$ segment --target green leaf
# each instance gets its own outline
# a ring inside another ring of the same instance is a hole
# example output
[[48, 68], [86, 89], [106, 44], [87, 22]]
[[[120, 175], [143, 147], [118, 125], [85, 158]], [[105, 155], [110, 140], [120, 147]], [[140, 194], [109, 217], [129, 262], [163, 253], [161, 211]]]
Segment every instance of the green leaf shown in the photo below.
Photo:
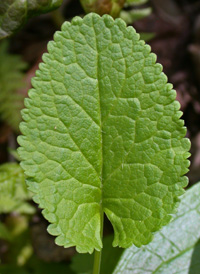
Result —
[[8, 242], [11, 238], [11, 236], [7, 228], [4, 224], [0, 222], [0, 239], [8, 240]]
[[153, 273], [158, 274], [173, 274], [177, 273], [186, 274], [195, 274], [200, 273], [200, 241], [199, 243], [200, 235], [200, 182], [186, 191], [186, 192], [182, 197], [180, 205], [177, 213], [174, 217], [173, 221], [165, 227], [159, 232], [156, 233], [153, 241], [148, 246], [139, 248], [133, 246], [125, 251], [122, 256], [113, 274], [127, 273], [134, 274], [138, 273], [143, 274]]
[[144, 4], [148, 2], [148, 0], [126, 0], [126, 4], [140, 5]]
[[24, 0], [11, 0], [7, 1], [1, 0], [0, 3], [0, 39], [10, 36], [14, 32], [20, 28], [25, 22], [26, 24], [27, 19], [32, 16], [51, 11], [57, 8], [62, 4], [63, 0]]
[[[113, 248], [112, 246], [113, 236], [111, 235], [112, 236], [108, 236], [103, 239], [103, 246], [104, 246], [102, 254], [101, 265], [101, 274], [111, 274], [113, 271], [123, 251], [123, 249], [119, 248]], [[71, 267], [74, 272], [78, 274], [91, 274], [92, 272], [94, 257], [94, 252], [92, 255], [88, 254], [83, 254], [77, 253], [74, 257], [73, 255]]]
[[151, 40], [156, 37], [156, 34], [154, 33], [149, 33], [143, 32], [141, 33], [140, 34], [140, 38], [145, 41], [146, 41], [146, 42]]
[[[27, 216], [20, 215], [18, 214], [9, 214], [11, 215], [7, 215], [4, 221], [7, 229], [8, 230], [10, 235], [10, 239], [7, 252], [3, 256], [7, 258], [5, 262], [10, 264], [8, 265], [16, 265], [20, 266], [24, 265], [28, 261], [31, 256], [33, 252], [33, 250], [30, 239], [29, 222], [29, 220]], [[0, 272], [1, 274], [1, 270], [0, 268]]]
[[27, 189], [25, 182], [24, 173], [21, 167], [16, 163], [8, 163], [10, 164], [5, 164], [0, 166], [0, 213], [8, 213], [14, 211], [21, 213], [30, 213], [30, 214], [34, 213], [34, 208], [25, 201], [29, 200], [31, 198], [31, 194], [30, 193]]
[[152, 11], [152, 9], [150, 8], [147, 8], [143, 9], [135, 9], [128, 11], [122, 10], [120, 13], [120, 18], [124, 20], [127, 24], [131, 24], [136, 21], [139, 20], [140, 20], [150, 15]]
[[89, 14], [83, 18], [75, 17], [71, 24], [67, 22], [63, 24], [61, 32], [56, 32], [54, 40], [47, 45], [49, 53], [43, 55], [44, 63], [40, 64], [40, 68], [32, 82], [34, 88], [29, 91], [29, 99], [25, 100], [26, 109], [22, 112], [24, 121], [20, 127], [23, 134], [18, 140], [20, 145], [19, 154], [22, 160], [21, 164], [28, 178], [27, 182], [31, 191], [35, 193], [34, 199], [43, 210], [44, 217], [51, 223], [48, 230], [51, 234], [57, 236], [56, 243], [66, 247], [75, 246], [78, 252], [91, 252], [102, 249], [101, 235], [102, 217], [104, 211], [114, 227], [114, 246], [128, 247], [134, 244], [138, 246], [149, 243], [152, 239], [152, 233], [168, 223], [176, 207], [177, 197], [183, 193], [183, 189], [187, 184], [187, 178], [182, 176], [187, 172], [190, 141], [184, 138], [186, 131], [183, 120], [178, 120], [182, 114], [179, 110], [180, 104], [175, 100], [176, 93], [169, 84], [160, 64], [156, 64], [156, 56], [150, 52], [150, 47], [140, 40], [133, 27], [127, 27], [122, 19], [114, 20], [108, 15], [101, 17], [96, 14]]
[[23, 80], [24, 75], [23, 71], [27, 66], [27, 64], [21, 60], [21, 56], [17, 55], [10, 54], [7, 52], [8, 44], [5, 40], [4, 42], [0, 44], [0, 115], [1, 119], [6, 121], [15, 131], [19, 131], [19, 124], [21, 120], [20, 110], [23, 108], [23, 103], [24, 97], [16, 92], [20, 88], [25, 87]]

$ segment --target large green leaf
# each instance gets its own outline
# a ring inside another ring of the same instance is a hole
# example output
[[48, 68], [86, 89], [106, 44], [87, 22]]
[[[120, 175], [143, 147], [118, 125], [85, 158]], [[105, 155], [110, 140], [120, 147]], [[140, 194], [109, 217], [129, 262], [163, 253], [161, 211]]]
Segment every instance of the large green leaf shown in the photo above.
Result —
[[185, 137], [186, 130], [180, 117], [179, 104], [175, 99], [176, 93], [167, 82], [167, 78], [162, 72], [162, 66], [156, 63], [156, 56], [150, 52], [150, 47], [140, 40], [133, 27], [127, 27], [122, 19], [113, 20], [108, 14], [102, 17], [95, 14], [89, 14], [83, 18], [75, 17], [71, 24], [67, 22], [63, 24], [62, 31], [55, 34], [54, 40], [47, 45], [49, 53], [42, 56], [44, 61], [32, 82], [34, 89], [29, 90], [29, 98], [25, 102], [26, 107], [22, 114], [25, 122], [21, 122], [21, 130], [24, 135], [19, 138], [20, 147], [19, 152], [22, 162], [22, 166], [28, 178], [28, 184], [35, 195], [34, 199], [43, 210], [44, 216], [52, 223], [48, 229], [50, 233], [57, 236], [56, 243], [66, 247], [75, 246], [79, 252], [91, 252], [102, 248], [101, 236], [102, 214], [106, 213], [114, 228], [114, 246], [128, 247], [134, 244], [138, 246], [149, 243], [152, 239], [152, 233], [168, 223], [175, 209], [178, 196], [183, 193], [183, 189], [187, 184], [187, 178], [182, 176], [187, 172], [190, 143]]
[[133, 246], [125, 251], [113, 273], [118, 274], [122, 273], [131, 274], [173, 274], [177, 273], [184, 274], [196, 274], [200, 273], [200, 213], [200, 182], [187, 191], [182, 198], [178, 211], [173, 220], [170, 224], [163, 228], [161, 232], [156, 233], [153, 241], [148, 246], [139, 248]]
[[25, 23], [27, 19], [31, 16], [39, 14], [48, 12], [57, 8], [62, 4], [63, 0], [5, 0], [0, 0], [0, 39], [4, 38], [11, 35], [14, 32]]
[[0, 213], [9, 213], [13, 211], [15, 211], [21, 213], [32, 213], [34, 212], [34, 208], [26, 202], [32, 197], [30, 196], [32, 196], [28, 190], [27, 191], [27, 187], [25, 183], [24, 173], [21, 167], [16, 163], [7, 163], [9, 164], [4, 164], [0, 166]]

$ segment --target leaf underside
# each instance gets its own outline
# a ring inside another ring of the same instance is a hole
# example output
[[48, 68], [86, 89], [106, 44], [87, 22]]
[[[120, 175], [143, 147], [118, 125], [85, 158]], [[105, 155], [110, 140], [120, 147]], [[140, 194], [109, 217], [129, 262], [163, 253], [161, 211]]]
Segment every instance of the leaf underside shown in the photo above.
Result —
[[200, 183], [199, 183], [192, 187], [182, 196], [179, 208], [172, 222], [162, 229], [162, 231], [156, 233], [154, 239], [150, 244], [139, 249], [137, 247], [133, 246], [126, 250], [123, 254], [113, 273], [114, 274], [150, 274], [154, 273], [155, 274], [196, 274], [200, 273], [200, 232], [199, 228], [200, 226], [200, 202], [199, 198], [200, 194]]
[[61, 32], [56, 32], [54, 40], [48, 44], [48, 53], [43, 55], [43, 61], [32, 82], [34, 88], [29, 91], [29, 98], [25, 100], [25, 108], [22, 113], [25, 122], [21, 122], [21, 130], [24, 136], [19, 137], [21, 164], [27, 176], [30, 190], [35, 193], [34, 199], [43, 210], [44, 217], [51, 223], [48, 230], [51, 234], [57, 236], [56, 243], [65, 247], [76, 246], [77, 251], [92, 253], [94, 249], [100, 250], [102, 246], [100, 234], [101, 226], [101, 214], [103, 210], [114, 227], [114, 246], [128, 247], [133, 244], [140, 246], [151, 241], [153, 232], [169, 222], [170, 213], [174, 212], [178, 196], [183, 193], [183, 189], [187, 184], [187, 178], [182, 176], [187, 172], [190, 142], [184, 138], [186, 131], [183, 121], [179, 119], [181, 115], [179, 102], [175, 101], [176, 93], [169, 84], [160, 64], [156, 64], [156, 56], [150, 52], [150, 47], [140, 40], [138, 35], [132, 27], [127, 27], [121, 18], [114, 21], [108, 14], [101, 17], [95, 14], [89, 14], [83, 18], [75, 17], [71, 23], [64, 22]]

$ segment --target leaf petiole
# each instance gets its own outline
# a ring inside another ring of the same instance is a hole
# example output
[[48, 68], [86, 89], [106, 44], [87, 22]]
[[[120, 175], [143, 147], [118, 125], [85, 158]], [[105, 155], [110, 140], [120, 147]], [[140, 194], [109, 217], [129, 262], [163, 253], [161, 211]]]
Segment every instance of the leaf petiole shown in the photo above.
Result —
[[[100, 274], [101, 261], [102, 253], [102, 248], [101, 251], [99, 251], [95, 250], [94, 255], [94, 259], [93, 270], [92, 274]], [[103, 231], [104, 217], [104, 213], [102, 207], [101, 210], [101, 239], [103, 239]]]
[[95, 249], [94, 258], [93, 273], [94, 274], [99, 274], [100, 272], [101, 258], [101, 253], [103, 252], [99, 251], [96, 251]]

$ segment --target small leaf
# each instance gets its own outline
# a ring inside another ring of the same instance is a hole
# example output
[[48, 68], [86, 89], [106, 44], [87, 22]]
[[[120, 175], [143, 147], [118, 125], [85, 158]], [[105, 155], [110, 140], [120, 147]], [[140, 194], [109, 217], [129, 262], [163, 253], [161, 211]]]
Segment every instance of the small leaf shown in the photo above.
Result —
[[124, 10], [120, 12], [120, 18], [124, 20], [127, 24], [131, 24], [136, 21], [139, 20], [140, 20], [150, 15], [152, 11], [152, 9], [150, 8], [146, 8], [144, 9], [135, 9], [128, 11], [126, 11]]
[[105, 1], [99, 0], [80, 0], [82, 6], [86, 13], [94, 12], [100, 14], [98, 15], [108, 14], [112, 16], [114, 18], [118, 17], [120, 12], [124, 5], [125, 1], [126, 0], [103, 0]]
[[28, 18], [34, 15], [37, 15], [41, 13], [45, 13], [53, 10], [57, 8], [62, 4], [63, 0], [31, 0], [27, 1], [21, 0], [13, 0], [7, 1], [1, 0], [0, 3], [0, 39], [10, 36], [14, 32], [20, 28], [26, 21]]
[[167, 78], [162, 71], [162, 66], [156, 63], [156, 56], [150, 52], [150, 47], [140, 40], [138, 35], [132, 27], [127, 27], [122, 19], [113, 20], [108, 14], [101, 17], [96, 14], [89, 14], [83, 18], [75, 17], [71, 24], [67, 22], [63, 24], [61, 32], [56, 32], [54, 40], [47, 45], [49, 53], [43, 55], [44, 63], [40, 64], [40, 68], [32, 82], [34, 88], [29, 91], [29, 98], [25, 100], [26, 109], [22, 112], [24, 121], [20, 127], [23, 134], [18, 140], [20, 145], [19, 154], [22, 160], [21, 164], [28, 178], [27, 182], [31, 191], [35, 193], [34, 199], [43, 210], [44, 216], [51, 224], [47, 230], [57, 237], [56, 243], [66, 247], [75, 246], [78, 252], [91, 252], [102, 249], [101, 235], [102, 216], [104, 211], [114, 227], [114, 246], [128, 247], [134, 244], [138, 246], [149, 243], [152, 239], [152, 233], [168, 223], [177, 205], [177, 197], [183, 193], [183, 189], [187, 184], [187, 178], [183, 176], [187, 171], [190, 142], [184, 138], [186, 131], [183, 121], [179, 119], [182, 114], [179, 110], [180, 104], [175, 100], [176, 94], [171, 84], [167, 84]]
[[129, 4], [140, 5], [144, 4], [148, 2], [148, 0], [126, 0], [126, 4]]
[[165, 227], [159, 232], [156, 233], [153, 241], [148, 246], [139, 248], [133, 246], [124, 252], [113, 274], [139, 274], [149, 274], [153, 273], [158, 274], [173, 274], [177, 273], [186, 274], [194, 274], [200, 273], [200, 241], [199, 243], [200, 235], [200, 183], [199, 183], [192, 187], [182, 196], [178, 211], [172, 222]]
[[19, 165], [15, 163], [8, 163], [10, 164], [5, 164], [0, 166], [0, 213], [8, 213], [14, 211], [21, 213], [27, 213], [31, 214], [34, 212], [34, 208], [25, 201], [29, 200], [31, 197], [31, 195], [27, 189], [25, 182], [24, 176], [24, 172], [23, 171]]
[[7, 51], [8, 45], [7, 41], [3, 41], [0, 45], [0, 115], [1, 119], [6, 121], [15, 131], [19, 131], [19, 124], [21, 120], [20, 110], [23, 108], [23, 103], [24, 97], [16, 92], [17, 90], [25, 86], [23, 79], [24, 75], [23, 71], [28, 65], [20, 59], [22, 58], [18, 55], [9, 54]]

